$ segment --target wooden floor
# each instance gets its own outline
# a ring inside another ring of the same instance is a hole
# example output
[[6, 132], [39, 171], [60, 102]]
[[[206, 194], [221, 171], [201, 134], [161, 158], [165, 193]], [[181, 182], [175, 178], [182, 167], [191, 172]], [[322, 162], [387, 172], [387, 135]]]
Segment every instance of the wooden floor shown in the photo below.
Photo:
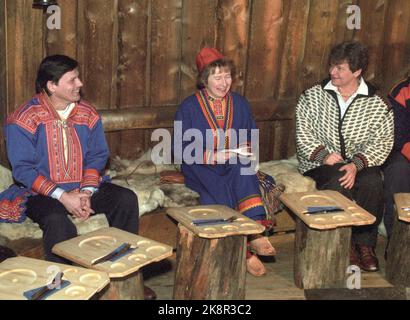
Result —
[[[293, 278], [293, 255], [294, 233], [286, 233], [284, 234], [276, 234], [270, 237], [270, 240], [278, 252], [276, 261], [269, 261], [265, 263], [267, 273], [265, 276], [257, 278], [247, 274], [246, 287], [246, 299], [253, 300], [301, 300], [305, 299], [304, 290], [299, 289], [294, 285]], [[150, 287], [157, 293], [158, 299], [165, 300], [172, 299], [172, 294], [174, 281], [175, 263], [175, 252], [172, 257], [164, 261], [146, 267], [143, 271], [146, 285]], [[373, 273], [362, 272], [361, 284], [363, 288], [369, 288], [392, 287], [384, 278], [384, 262], [383, 255], [386, 242], [384, 237], [379, 236], [377, 249], [377, 253], [380, 263], [380, 271]]]

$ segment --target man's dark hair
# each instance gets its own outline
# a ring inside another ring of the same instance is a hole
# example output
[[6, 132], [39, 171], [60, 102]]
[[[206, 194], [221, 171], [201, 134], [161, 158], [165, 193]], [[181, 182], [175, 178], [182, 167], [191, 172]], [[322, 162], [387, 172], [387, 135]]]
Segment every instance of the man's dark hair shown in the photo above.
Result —
[[235, 73], [236, 71], [235, 66], [232, 60], [223, 58], [225, 59], [219, 59], [207, 65], [202, 72], [198, 75], [197, 82], [197, 88], [200, 89], [204, 88], [207, 84], [208, 79], [210, 75], [215, 73], [216, 68], [225, 69], [225, 68], [229, 69], [229, 70], [231, 74], [231, 78], [234, 79], [235, 77]]
[[362, 75], [367, 68], [369, 59], [368, 51], [367, 47], [363, 44], [359, 42], [354, 41], [350, 41], [341, 43], [332, 48], [330, 55], [329, 62], [332, 66], [333, 65], [342, 63], [346, 61], [349, 65], [350, 71], [354, 72], [362, 68]]
[[78, 62], [70, 57], [63, 55], [53, 55], [47, 57], [43, 59], [39, 67], [35, 84], [37, 94], [44, 90], [49, 96], [50, 94], [47, 88], [47, 82], [51, 81], [56, 84], [64, 74], [73, 70], [78, 67]]

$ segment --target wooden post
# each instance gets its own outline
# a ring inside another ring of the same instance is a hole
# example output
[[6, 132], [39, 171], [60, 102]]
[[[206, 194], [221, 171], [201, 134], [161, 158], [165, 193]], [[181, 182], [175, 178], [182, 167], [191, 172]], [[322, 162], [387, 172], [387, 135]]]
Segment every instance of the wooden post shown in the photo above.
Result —
[[408, 245], [410, 238], [410, 223], [398, 219], [396, 212], [396, 217], [394, 221], [392, 234], [388, 248], [386, 266], [386, 279], [394, 285], [410, 287], [410, 246]]
[[100, 294], [99, 300], [144, 300], [144, 291], [143, 278], [141, 272], [138, 271], [124, 278], [111, 278], [110, 283], [107, 289]]
[[177, 267], [176, 271], [173, 298], [179, 300], [193, 299], [202, 300], [245, 299], [246, 260], [246, 235], [229, 236], [222, 238], [208, 239], [199, 237], [180, 224], [177, 246]]
[[296, 220], [296, 230], [294, 266], [294, 277], [296, 286], [303, 289], [326, 288], [338, 288], [345, 287], [346, 283], [346, 270], [349, 264], [349, 253], [351, 237], [351, 227], [342, 227], [334, 229], [324, 230], [315, 230], [307, 227], [305, 223], [297, 217]]

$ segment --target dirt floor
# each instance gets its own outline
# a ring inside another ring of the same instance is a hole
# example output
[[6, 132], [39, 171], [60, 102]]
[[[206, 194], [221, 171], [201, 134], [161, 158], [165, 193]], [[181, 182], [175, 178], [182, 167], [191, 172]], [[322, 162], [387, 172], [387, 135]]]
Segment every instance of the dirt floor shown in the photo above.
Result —
[[[271, 236], [270, 240], [278, 252], [276, 258], [272, 260], [265, 260], [265, 265], [268, 273], [262, 277], [257, 277], [247, 274], [246, 285], [246, 299], [253, 300], [302, 300], [306, 299], [304, 290], [298, 288], [294, 285], [293, 276], [293, 267], [294, 233], [284, 233]], [[158, 299], [165, 300], [172, 299], [173, 288], [174, 284], [175, 260], [175, 252], [172, 257], [163, 261], [146, 267], [143, 271], [146, 285], [150, 287], [157, 293]], [[377, 254], [380, 264], [380, 271], [373, 273], [362, 272], [361, 284], [363, 288], [385, 288], [392, 287], [384, 278], [385, 266], [383, 257], [386, 241], [384, 237], [379, 236], [377, 250]]]

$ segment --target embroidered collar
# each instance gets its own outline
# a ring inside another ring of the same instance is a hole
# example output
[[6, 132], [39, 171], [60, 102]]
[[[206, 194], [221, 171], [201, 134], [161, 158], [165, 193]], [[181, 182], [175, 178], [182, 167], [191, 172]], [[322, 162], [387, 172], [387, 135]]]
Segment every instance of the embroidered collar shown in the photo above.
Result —
[[221, 102], [227, 99], [227, 95], [221, 99], [215, 98], [210, 95], [206, 89], [203, 89], [203, 90], [205, 94], [205, 95], [209, 101], [213, 102], [217, 100], [220, 100]]
[[[224, 125], [222, 129], [220, 127], [210, 106], [210, 102], [207, 97], [209, 97], [205, 89], [196, 92], [196, 97], [200, 106], [202, 112], [210, 128], [213, 130], [215, 139], [219, 141], [219, 136], [217, 132], [221, 129], [224, 131], [226, 132], [228, 129], [228, 135], [231, 127], [232, 129], [233, 115], [233, 102], [232, 95], [230, 92], [225, 96], [226, 102], [226, 113], [224, 121]], [[229, 145], [229, 137], [225, 137], [225, 145]], [[215, 146], [219, 144], [215, 140]]]
[[210, 97], [205, 88], [197, 93], [197, 98], [200, 105], [203, 113], [207, 121], [210, 126], [210, 128], [215, 130], [219, 128], [225, 130], [231, 128], [232, 124], [232, 97], [230, 92], [224, 97], [226, 104], [226, 114], [223, 128], [220, 128], [210, 105], [210, 99], [207, 99]]
[[[44, 93], [40, 93], [39, 96], [39, 100], [40, 102], [45, 108], [55, 119], [59, 120], [60, 118], [58, 110], [55, 109], [49, 97]], [[73, 104], [69, 104], [65, 110], [61, 110], [61, 111], [65, 111], [69, 109], [69, 115], [70, 117], [76, 113], [78, 103], [71, 103]]]

